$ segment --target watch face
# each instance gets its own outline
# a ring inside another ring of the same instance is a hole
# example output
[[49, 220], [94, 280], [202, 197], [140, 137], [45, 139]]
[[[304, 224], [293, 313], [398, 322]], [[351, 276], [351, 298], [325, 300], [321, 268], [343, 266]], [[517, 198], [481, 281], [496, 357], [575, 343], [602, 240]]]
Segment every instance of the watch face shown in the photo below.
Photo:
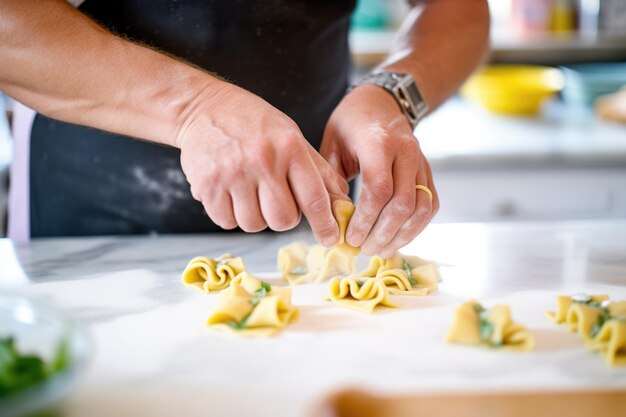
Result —
[[406, 86], [406, 90], [414, 104], [419, 108], [423, 105], [423, 99], [415, 83], [412, 82]]

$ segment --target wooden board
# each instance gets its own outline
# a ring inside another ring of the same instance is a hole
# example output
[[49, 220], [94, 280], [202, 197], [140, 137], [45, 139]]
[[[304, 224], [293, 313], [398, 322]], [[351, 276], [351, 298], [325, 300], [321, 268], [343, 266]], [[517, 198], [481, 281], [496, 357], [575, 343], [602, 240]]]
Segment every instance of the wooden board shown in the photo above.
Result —
[[454, 417], [620, 417], [626, 416], [626, 390], [541, 392], [474, 394], [425, 394], [390, 397], [377, 396], [360, 391], [349, 390], [337, 393], [329, 397], [311, 413], [312, 417]]

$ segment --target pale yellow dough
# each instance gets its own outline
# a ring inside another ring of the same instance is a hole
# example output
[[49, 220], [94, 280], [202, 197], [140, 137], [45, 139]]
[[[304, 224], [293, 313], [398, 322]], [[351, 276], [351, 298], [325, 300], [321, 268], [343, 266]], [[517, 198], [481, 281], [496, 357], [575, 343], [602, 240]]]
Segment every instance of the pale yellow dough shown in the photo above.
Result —
[[320, 245], [314, 245], [310, 246], [301, 242], [296, 242], [279, 249], [278, 256], [278, 267], [285, 279], [292, 285], [308, 283], [321, 283], [337, 276], [345, 276], [354, 272], [354, 260], [360, 249], [350, 246], [345, 239], [346, 229], [355, 208], [350, 201], [336, 200], [333, 205], [334, 215], [338, 222], [340, 233], [339, 243], [334, 248], [326, 248]]
[[491, 325], [491, 331], [486, 339], [482, 338], [480, 326], [480, 317], [477, 309], [481, 305], [475, 301], [469, 301], [459, 306], [455, 311], [452, 324], [446, 336], [446, 341], [450, 343], [455, 343], [486, 346], [493, 347], [502, 347], [509, 350], [522, 351], [530, 351], [534, 349], [535, 345], [535, 341], [534, 337], [525, 327], [513, 322], [509, 306], [507, 305], [497, 305], [487, 311], [487, 320]]
[[[376, 256], [371, 258], [367, 269], [358, 274], [362, 278], [375, 277], [383, 281], [391, 294], [404, 295], [416, 295], [425, 296], [437, 289], [440, 278], [438, 267], [434, 262], [430, 262], [415, 256], [408, 256], [399, 254], [391, 258], [387, 259]], [[409, 265], [411, 275], [417, 284], [412, 285], [404, 268], [405, 262]]]
[[622, 366], [626, 365], [626, 320], [620, 320], [612, 319], [604, 324], [597, 335], [588, 343], [589, 348], [594, 351], [600, 351], [603, 355], [607, 364], [612, 365], [618, 365]]
[[[557, 306], [556, 312], [547, 312], [546, 315], [549, 319], [557, 323], [557, 324], [561, 324], [566, 322], [569, 309], [575, 303], [570, 296], [560, 295], [562, 296], [557, 296], [556, 302]], [[608, 295], [604, 294], [599, 295], [590, 295], [591, 301], [600, 303], [603, 301], [608, 300]]]
[[626, 301], [608, 303], [608, 295], [591, 295], [590, 300], [593, 304], [578, 302], [573, 301], [571, 296], [557, 296], [557, 312], [548, 312], [546, 316], [557, 323], [565, 325], [569, 330], [577, 333], [581, 336], [588, 348], [593, 351], [598, 351], [602, 353], [607, 364], [611, 366], [618, 365], [626, 365]]
[[392, 307], [398, 306], [390, 301], [387, 288], [381, 280], [374, 278], [370, 278], [366, 280], [361, 280], [360, 277], [352, 275], [344, 278], [332, 278], [329, 283], [329, 292], [328, 299], [340, 306], [366, 313], [372, 313], [377, 305]]
[[[215, 311], [207, 318], [207, 325], [211, 328], [229, 331], [239, 336], [272, 336], [279, 332], [288, 324], [296, 320], [299, 314], [298, 309], [291, 304], [291, 289], [273, 286], [267, 294], [261, 297], [254, 292], [262, 289], [262, 283], [244, 271], [232, 280], [230, 287], [220, 293]], [[245, 319], [245, 326], [240, 329], [233, 327], [232, 323], [240, 323]]]
[[189, 262], [182, 274], [182, 282], [186, 284], [207, 292], [218, 291], [228, 287], [233, 279], [242, 272], [245, 272], [245, 267], [241, 258], [226, 254], [214, 259], [203, 257], [196, 257]]

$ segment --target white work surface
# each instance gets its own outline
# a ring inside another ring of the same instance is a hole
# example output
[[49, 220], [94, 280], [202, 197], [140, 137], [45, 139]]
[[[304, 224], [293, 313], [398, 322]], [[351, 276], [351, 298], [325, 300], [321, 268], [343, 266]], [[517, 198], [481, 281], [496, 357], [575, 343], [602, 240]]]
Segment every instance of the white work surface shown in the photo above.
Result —
[[[203, 324], [214, 305], [216, 296], [203, 294], [182, 285], [178, 276], [188, 260], [197, 255], [216, 256], [229, 251], [243, 257], [248, 269], [265, 277], [275, 268], [277, 248], [296, 239], [311, 239], [308, 233], [171, 237], [91, 238], [36, 240], [27, 246], [16, 248], [8, 241], [0, 241], [0, 290], [39, 299], [66, 310], [85, 324], [92, 334], [95, 352], [84, 380], [60, 408], [62, 417], [146, 416], [307, 416], [313, 405], [331, 391], [345, 387], [361, 387], [377, 393], [479, 392], [611, 388], [626, 389], [626, 369], [608, 369], [600, 356], [587, 352], [578, 336], [548, 321], [543, 314], [554, 307], [556, 294], [577, 292], [608, 293], [615, 299], [626, 299], [626, 220], [592, 222], [501, 224], [434, 224], [403, 252], [438, 260], [444, 278], [437, 293], [427, 297], [395, 297], [401, 308], [377, 310], [372, 316], [345, 310], [323, 300], [325, 285], [295, 286], [292, 301], [300, 308], [301, 318], [274, 339], [241, 339], [208, 330]], [[528, 354], [486, 350], [443, 343], [443, 338], [457, 304], [474, 296], [488, 306], [494, 303], [510, 303], [515, 320], [527, 325], [537, 338], [537, 351]]]
[[505, 167], [521, 166], [525, 167], [586, 166], [605, 167], [618, 166], [623, 169], [626, 163], [626, 125], [604, 121], [596, 117], [591, 109], [575, 108], [557, 100], [548, 101], [536, 117], [508, 116], [494, 114], [468, 101], [455, 97], [419, 124], [416, 131], [421, 146], [435, 171], [441, 168], [474, 168], [483, 169], [496, 166]]

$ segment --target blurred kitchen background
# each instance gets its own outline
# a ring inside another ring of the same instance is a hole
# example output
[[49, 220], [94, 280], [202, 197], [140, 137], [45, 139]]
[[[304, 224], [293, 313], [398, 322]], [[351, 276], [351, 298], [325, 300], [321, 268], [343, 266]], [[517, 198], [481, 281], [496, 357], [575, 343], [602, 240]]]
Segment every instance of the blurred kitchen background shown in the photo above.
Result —
[[[492, 53], [484, 69], [480, 71], [462, 88], [460, 93], [417, 127], [417, 136], [432, 166], [441, 201], [441, 209], [435, 221], [568, 220], [573, 219], [626, 217], [626, 90], [619, 91], [626, 83], [626, 0], [491, 0], [492, 26]], [[361, 0], [354, 16], [350, 42], [353, 54], [355, 78], [379, 64], [390, 51], [397, 28], [408, 10], [407, 0]], [[9, 128], [11, 102], [0, 96], [0, 237], [6, 232], [6, 208], [12, 145]]]

